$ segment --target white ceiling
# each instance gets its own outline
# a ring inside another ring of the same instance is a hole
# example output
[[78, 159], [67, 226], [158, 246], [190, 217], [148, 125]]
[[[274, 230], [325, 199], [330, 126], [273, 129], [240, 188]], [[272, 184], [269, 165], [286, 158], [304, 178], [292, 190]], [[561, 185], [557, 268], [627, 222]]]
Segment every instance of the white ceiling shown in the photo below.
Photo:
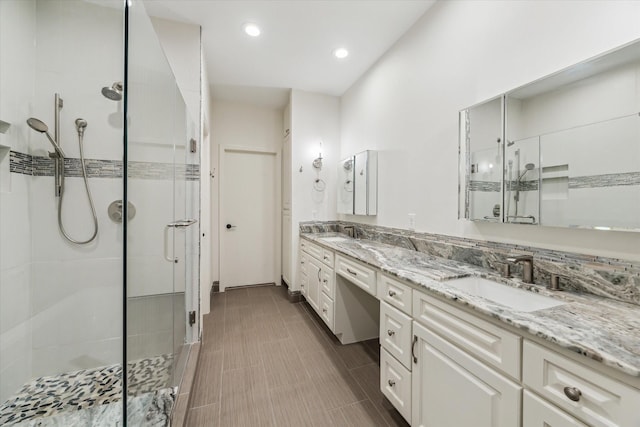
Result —
[[[233, 87], [239, 87], [237, 95], [244, 99], [251, 96], [252, 88], [291, 88], [340, 96], [421, 17], [436, 0], [277, 0], [146, 0], [145, 5], [149, 14], [162, 18], [202, 25], [203, 47], [207, 70], [214, 98], [232, 99], [237, 94]], [[251, 38], [244, 33], [242, 27], [245, 22], [253, 22], [261, 26], [262, 34], [257, 38]], [[276, 98], [267, 101], [270, 93], [282, 100], [283, 90], [277, 91], [257, 91], [256, 95], [266, 102], [276, 102]], [[337, 60], [331, 52], [338, 47], [346, 47], [350, 53], [347, 59]]]

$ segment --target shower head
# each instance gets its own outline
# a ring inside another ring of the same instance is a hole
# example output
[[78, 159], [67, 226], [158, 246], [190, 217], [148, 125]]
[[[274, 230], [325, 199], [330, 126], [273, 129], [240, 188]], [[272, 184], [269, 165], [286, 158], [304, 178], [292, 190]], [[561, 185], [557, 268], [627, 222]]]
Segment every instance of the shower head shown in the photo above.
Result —
[[48, 131], [48, 127], [45, 123], [40, 120], [36, 118], [30, 118], [27, 120], [27, 124], [34, 130], [41, 133], [47, 133]]
[[527, 172], [533, 170], [535, 167], [536, 166], [532, 163], [528, 163], [526, 164], [525, 165], [525, 170], [523, 171], [518, 179], [520, 181]]
[[66, 156], [64, 152], [59, 145], [51, 136], [48, 132], [48, 126], [42, 121], [36, 118], [29, 118], [26, 123], [34, 130], [40, 133], [44, 133], [47, 137], [53, 146], [55, 151], [60, 158], [65, 158]]
[[122, 82], [116, 82], [110, 87], [103, 87], [101, 91], [103, 95], [108, 99], [116, 101], [122, 100], [123, 84]]

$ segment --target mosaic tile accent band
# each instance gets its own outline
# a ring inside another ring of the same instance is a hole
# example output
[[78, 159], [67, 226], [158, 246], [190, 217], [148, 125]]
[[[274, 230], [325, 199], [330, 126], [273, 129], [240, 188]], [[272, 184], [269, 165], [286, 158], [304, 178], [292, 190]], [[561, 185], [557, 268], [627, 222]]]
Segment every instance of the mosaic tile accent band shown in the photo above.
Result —
[[[640, 172], [627, 172], [629, 173], [607, 174], [596, 175], [590, 176], [568, 177], [568, 189], [582, 189], [625, 186], [631, 186], [640, 185]], [[469, 182], [469, 190], [479, 192], [500, 192], [500, 183], [487, 181], [472, 181]], [[540, 188], [538, 180], [526, 180], [520, 182], [519, 191], [536, 191]], [[506, 182], [507, 191], [510, 189], [516, 191], [517, 187], [516, 181]]]
[[469, 191], [480, 192], [500, 192], [500, 186], [501, 188], [500, 182], [484, 181], [469, 181]]
[[[507, 258], [516, 254], [531, 254], [534, 258], [534, 279], [537, 284], [548, 284], [553, 273], [564, 277], [563, 286], [568, 289], [635, 304], [640, 306], [640, 263], [625, 260], [545, 249], [527, 246], [419, 232], [401, 229], [342, 221], [329, 221], [325, 222], [300, 222], [300, 233], [343, 232], [345, 226], [354, 226], [357, 239], [365, 239], [413, 250], [440, 258], [449, 259], [493, 270], [499, 274]], [[521, 265], [512, 265], [513, 276], [521, 275]]]
[[[31, 155], [14, 151], [10, 151], [10, 172], [36, 176], [53, 176], [54, 170], [54, 161], [47, 157]], [[158, 180], [173, 179], [174, 167], [173, 163], [162, 163], [129, 161], [128, 166], [128, 177], [140, 179], [154, 179]], [[88, 178], [123, 178], [123, 162], [119, 160], [86, 159], [85, 164]], [[200, 166], [196, 164], [188, 164], [175, 166], [176, 179], [181, 180], [196, 181], [200, 180]], [[82, 177], [82, 170], [80, 158], [65, 158], [65, 177]]]

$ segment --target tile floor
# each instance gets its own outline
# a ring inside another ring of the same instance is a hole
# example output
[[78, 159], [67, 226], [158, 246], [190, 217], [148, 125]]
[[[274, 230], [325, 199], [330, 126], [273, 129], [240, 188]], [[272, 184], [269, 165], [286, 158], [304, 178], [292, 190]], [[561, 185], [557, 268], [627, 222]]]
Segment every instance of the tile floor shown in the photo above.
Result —
[[204, 317], [204, 336], [187, 421], [188, 427], [297, 426], [409, 426], [379, 391], [379, 349], [377, 340], [343, 346], [306, 303], [291, 304], [286, 297], [286, 287], [264, 286], [232, 290], [212, 296], [212, 312]]

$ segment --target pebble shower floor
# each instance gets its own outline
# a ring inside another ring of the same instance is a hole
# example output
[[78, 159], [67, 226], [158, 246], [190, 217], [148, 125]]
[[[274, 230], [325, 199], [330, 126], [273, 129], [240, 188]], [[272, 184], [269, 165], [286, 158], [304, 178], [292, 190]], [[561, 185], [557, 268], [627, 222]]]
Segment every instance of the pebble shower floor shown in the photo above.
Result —
[[[45, 418], [56, 418], [61, 414], [86, 410], [102, 405], [108, 405], [122, 401], [122, 366], [118, 364], [105, 367], [75, 371], [54, 376], [40, 377], [25, 384], [16, 394], [0, 405], [0, 426], [29, 426], [68, 425], [60, 422], [47, 423]], [[143, 396], [148, 400], [153, 400], [155, 394], [160, 390], [166, 389], [170, 379], [173, 359], [170, 354], [144, 359], [128, 363], [128, 382], [129, 396]]]

